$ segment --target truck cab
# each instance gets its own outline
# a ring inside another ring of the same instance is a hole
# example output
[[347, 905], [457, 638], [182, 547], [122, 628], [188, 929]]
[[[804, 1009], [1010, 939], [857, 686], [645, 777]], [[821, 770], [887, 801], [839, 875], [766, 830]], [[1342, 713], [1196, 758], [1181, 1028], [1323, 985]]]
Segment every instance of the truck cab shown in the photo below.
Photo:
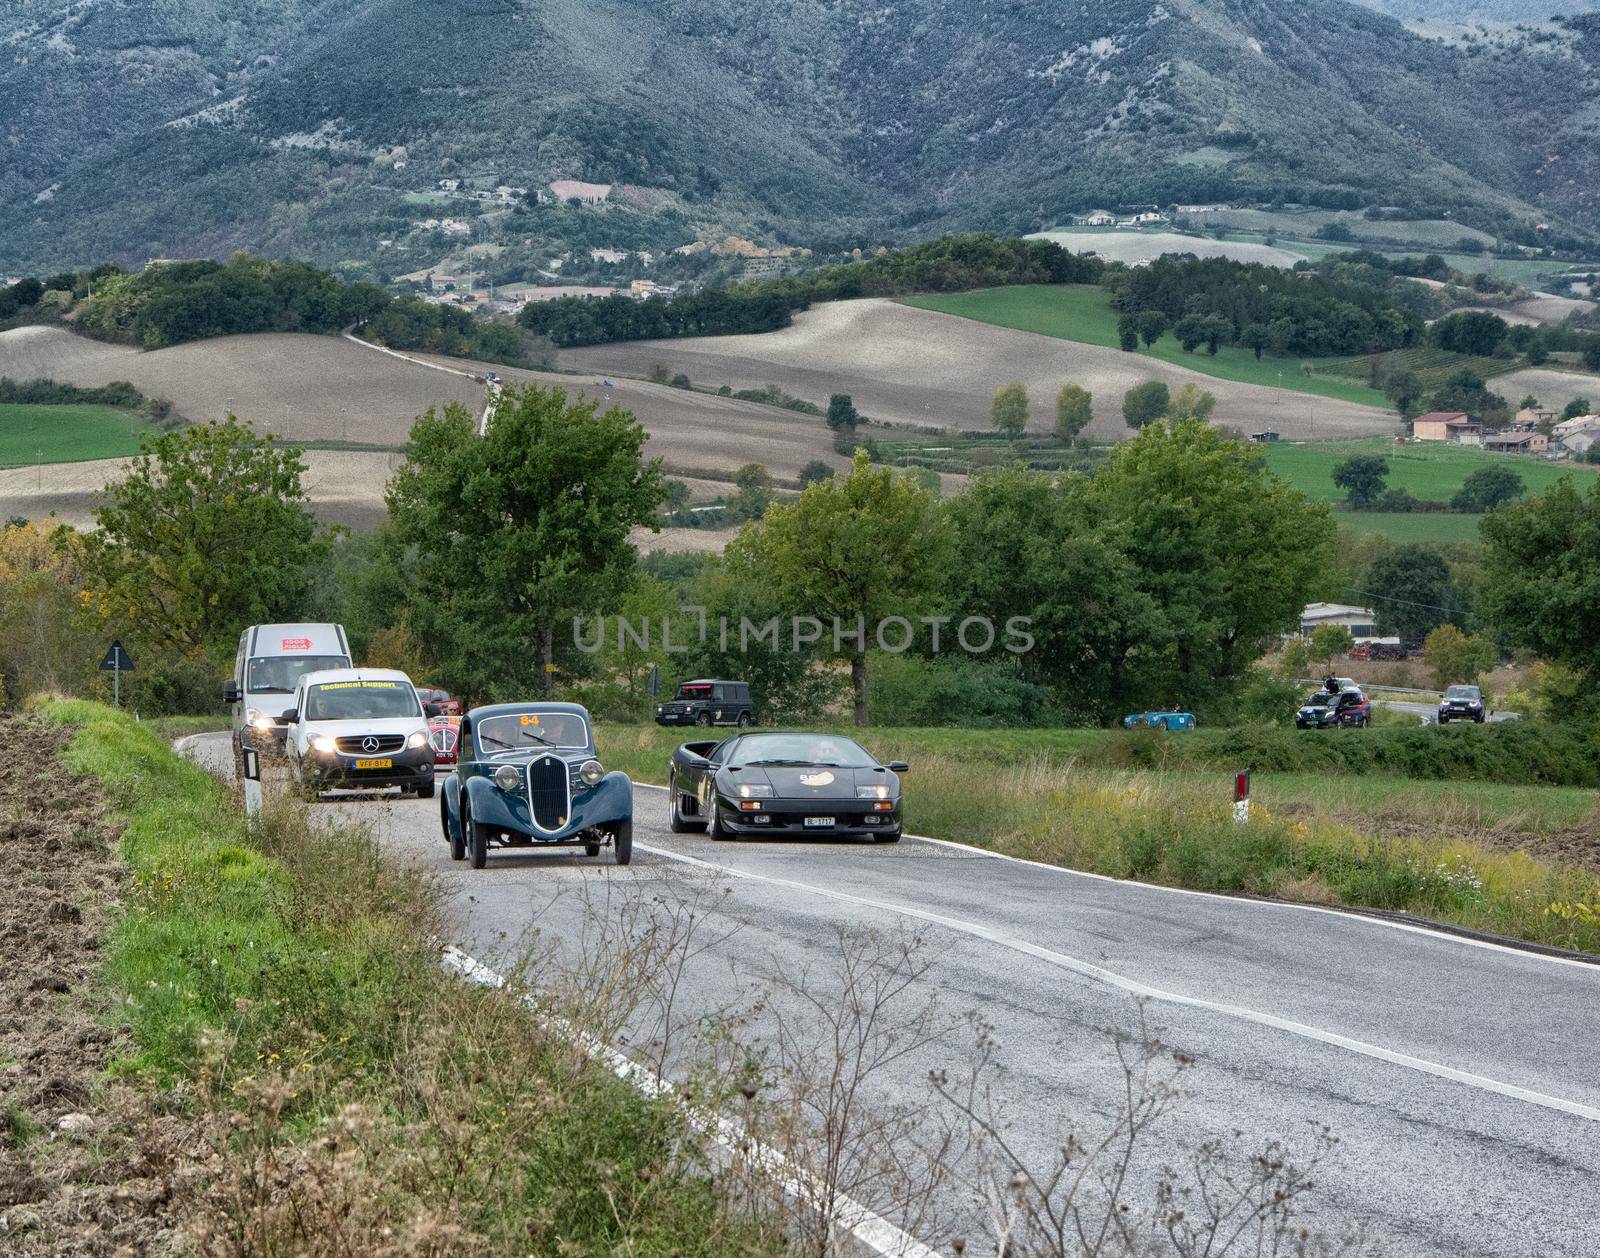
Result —
[[269, 751], [282, 750], [286, 715], [293, 707], [298, 681], [308, 673], [352, 666], [351, 652], [343, 626], [328, 622], [253, 625], [242, 632], [236, 653], [233, 676], [224, 686], [223, 700], [231, 707], [233, 743], [236, 753], [246, 747]]

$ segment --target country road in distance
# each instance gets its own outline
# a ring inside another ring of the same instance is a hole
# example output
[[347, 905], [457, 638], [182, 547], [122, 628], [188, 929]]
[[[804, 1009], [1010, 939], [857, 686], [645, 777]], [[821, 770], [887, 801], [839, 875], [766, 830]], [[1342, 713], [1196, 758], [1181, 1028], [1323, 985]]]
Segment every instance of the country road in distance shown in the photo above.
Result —
[[[1600, 1004], [1600, 968], [1332, 912], [1146, 887], [995, 858], [969, 848], [908, 838], [897, 844], [722, 842], [667, 831], [664, 791], [635, 786], [635, 859], [629, 868], [563, 851], [492, 855], [485, 871], [450, 861], [434, 801], [346, 798], [317, 805], [340, 819], [369, 823], [384, 851], [439, 876], [460, 915], [460, 946], [489, 965], [505, 965], [527, 931], [577, 947], [587, 911], [638, 896], [716, 904], [725, 936], [690, 961], [678, 997], [683, 1013], [717, 1013], [769, 991], [770, 1003], [745, 1034], [768, 1037], [775, 1014], [798, 1018], [804, 1007], [780, 978], [806, 969], [813, 983], [826, 983], [842, 931], [916, 932], [930, 965], [897, 1009], [913, 1010], [930, 994], [950, 1013], [976, 1012], [997, 1041], [995, 1090], [1009, 1105], [1014, 1144], [1043, 1163], [1069, 1123], [1096, 1135], [1116, 1111], [1122, 1079], [1110, 1037], [1148, 1030], [1198, 1062], [1184, 1079], [1186, 1095], [1163, 1123], [1159, 1162], [1236, 1131], [1241, 1155], [1277, 1139], [1308, 1155], [1322, 1126], [1340, 1142], [1317, 1172], [1307, 1220], [1326, 1239], [1359, 1229], [1377, 1253], [1413, 1255], [1593, 1255], [1600, 1229], [1600, 1079], [1592, 1067]], [[959, 1070], [973, 1043], [959, 1035], [911, 1054], [868, 1082], [875, 1103], [925, 1102], [929, 1069]], [[984, 1234], [968, 1194], [953, 1192], [929, 1244], [947, 1253], [949, 1238]], [[189, 739], [186, 752], [221, 773], [231, 768], [226, 734]]]

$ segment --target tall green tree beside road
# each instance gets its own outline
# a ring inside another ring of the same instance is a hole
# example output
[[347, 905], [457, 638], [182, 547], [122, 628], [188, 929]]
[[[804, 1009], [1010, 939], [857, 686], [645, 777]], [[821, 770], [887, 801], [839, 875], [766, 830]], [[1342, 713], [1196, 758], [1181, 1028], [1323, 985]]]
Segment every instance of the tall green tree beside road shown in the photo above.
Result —
[[573, 616], [611, 612], [630, 585], [637, 557], [627, 538], [632, 527], [653, 525], [664, 494], [659, 466], [641, 459], [646, 434], [631, 414], [616, 408], [601, 412], [587, 399], [571, 400], [562, 389], [504, 388], [483, 437], [476, 436], [473, 416], [458, 404], [424, 414], [412, 428], [406, 458], [385, 492], [393, 529], [416, 556], [412, 625], [434, 656], [442, 683], [480, 698], [551, 688], [558, 636]]
[[[864, 725], [868, 720], [867, 655], [879, 622], [890, 616], [916, 617], [933, 606], [944, 565], [946, 535], [935, 496], [889, 467], [874, 468], [864, 452], [857, 452], [850, 474], [811, 485], [793, 502], [775, 504], [759, 524], [748, 526], [728, 548], [728, 566], [752, 573], [776, 594], [780, 606], [790, 617], [812, 617], [823, 625], [817, 647], [819, 653], [849, 661], [856, 724]], [[843, 634], [863, 633], [834, 641], [832, 624], [837, 618]], [[793, 643], [779, 643], [780, 650], [789, 650]]]
[[1025, 386], [1018, 381], [1003, 386], [995, 393], [992, 404], [992, 422], [996, 430], [1014, 439], [1020, 437], [1026, 429], [1029, 412], [1028, 399]]
[[1593, 488], [1585, 498], [1567, 478], [1539, 497], [1509, 504], [1485, 517], [1480, 526], [1484, 552], [1476, 610], [1491, 627], [1499, 643], [1584, 672], [1592, 682], [1600, 681], [1600, 492]]
[[304, 469], [299, 449], [281, 448], [232, 416], [226, 422], [197, 425], [148, 440], [121, 482], [108, 485], [95, 516], [99, 530], [84, 537], [82, 562], [86, 585], [100, 599], [111, 618], [132, 625], [146, 640], [189, 654], [231, 652], [243, 627], [255, 622], [300, 619], [331, 541], [308, 511], [301, 480]]
[[1420, 544], [1404, 544], [1378, 553], [1365, 573], [1360, 598], [1378, 613], [1378, 632], [1385, 636], [1396, 636], [1407, 642], [1420, 642], [1429, 632], [1443, 623], [1465, 624], [1466, 596], [1454, 578], [1449, 562], [1434, 548]]
[[1055, 432], [1058, 438], [1069, 443], [1077, 439], [1092, 420], [1092, 394], [1075, 384], [1066, 384], [1061, 388], [1056, 401], [1056, 419]]
[[1163, 381], [1152, 380], [1130, 388], [1124, 396], [1123, 413], [1127, 425], [1134, 429], [1141, 429], [1166, 416], [1171, 399], [1168, 387]]
[[1352, 509], [1360, 510], [1370, 508], [1382, 497], [1389, 468], [1387, 460], [1379, 455], [1354, 455], [1335, 466], [1331, 474], [1335, 485], [1346, 490], [1348, 502]]
[[1493, 668], [1495, 661], [1494, 645], [1486, 639], [1475, 635], [1468, 635], [1454, 625], [1444, 624], [1428, 634], [1423, 645], [1424, 658], [1433, 674], [1434, 683], [1441, 687], [1460, 683], [1473, 684], [1484, 673]]
[[735, 475], [736, 494], [730, 502], [730, 509], [736, 518], [742, 520], [756, 520], [763, 516], [773, 500], [773, 481], [764, 466], [758, 463], [750, 463], [741, 467]]

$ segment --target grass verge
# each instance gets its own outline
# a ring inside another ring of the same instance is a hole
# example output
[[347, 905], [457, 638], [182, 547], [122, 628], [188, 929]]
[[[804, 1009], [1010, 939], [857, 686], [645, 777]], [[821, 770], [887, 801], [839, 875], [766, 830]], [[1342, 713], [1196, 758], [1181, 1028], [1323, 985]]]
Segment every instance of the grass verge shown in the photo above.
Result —
[[440, 895], [423, 874], [387, 863], [363, 831], [314, 825], [304, 808], [280, 805], [248, 828], [226, 790], [200, 768], [172, 754], [155, 730], [99, 704], [61, 701], [46, 705], [45, 716], [76, 731], [65, 754], [70, 767], [102, 780], [112, 807], [127, 824], [121, 848], [136, 885], [107, 945], [106, 978], [120, 994], [137, 1049], [115, 1069], [180, 1091], [226, 1120], [193, 1227], [200, 1251], [723, 1254], [772, 1247], [728, 1212], [709, 1180], [695, 1173], [677, 1112], [648, 1101], [550, 1032], [522, 1005], [449, 978], [429, 940], [448, 929]]
[[[911, 832], [966, 842], [1007, 854], [1101, 874], [1200, 890], [1245, 893], [1397, 911], [1548, 945], [1600, 953], [1600, 918], [1556, 907], [1600, 904], [1600, 867], [1589, 864], [1596, 841], [1595, 795], [1589, 788], [1473, 781], [1473, 772], [1516, 745], [1531, 756], [1555, 735], [1530, 724], [1505, 736], [1506, 726], [1351, 731], [1324, 735], [1269, 730], [1214, 730], [1173, 737], [1090, 730], [1044, 731], [868, 730], [861, 739], [877, 756], [908, 759], [906, 822]], [[640, 726], [605, 726], [597, 734], [603, 761], [644, 781], [664, 783], [670, 748], [694, 733]], [[1254, 783], [1257, 806], [1249, 826], [1232, 821], [1231, 772], [1253, 764], [1268, 769]]]

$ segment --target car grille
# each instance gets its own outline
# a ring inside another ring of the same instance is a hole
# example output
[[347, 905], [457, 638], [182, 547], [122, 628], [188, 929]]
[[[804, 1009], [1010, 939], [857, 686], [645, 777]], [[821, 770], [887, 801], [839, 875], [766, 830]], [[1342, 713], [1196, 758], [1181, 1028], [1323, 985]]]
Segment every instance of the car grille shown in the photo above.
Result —
[[545, 755], [529, 763], [527, 774], [530, 812], [535, 823], [546, 830], [554, 830], [565, 825], [568, 816], [569, 794], [569, 766], [561, 758]]
[[336, 741], [337, 748], [342, 753], [356, 755], [371, 755], [389, 753], [401, 750], [405, 743], [405, 736], [396, 734], [382, 734], [384, 735], [348, 736], [339, 737]]
[[435, 752], [448, 755], [454, 753], [458, 739], [457, 731], [452, 727], [435, 728], [430, 733], [430, 742]]

